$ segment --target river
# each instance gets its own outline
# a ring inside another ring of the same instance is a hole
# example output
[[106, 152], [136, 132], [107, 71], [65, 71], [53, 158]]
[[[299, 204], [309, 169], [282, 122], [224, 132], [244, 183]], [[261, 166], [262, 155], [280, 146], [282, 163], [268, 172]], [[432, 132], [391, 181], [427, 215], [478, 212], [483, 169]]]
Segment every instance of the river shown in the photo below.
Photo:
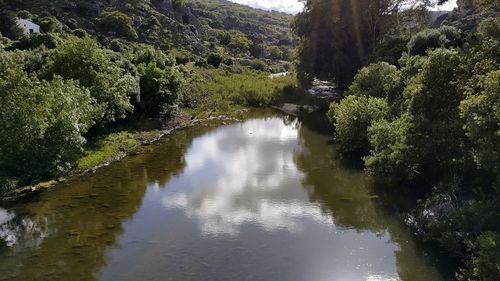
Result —
[[293, 118], [267, 111], [245, 121], [226, 125], [215, 122], [177, 131], [150, 148], [152, 152], [127, 158], [93, 174], [75, 178], [29, 200], [0, 210], [0, 280], [262, 280], [311, 281], [334, 280], [346, 281], [419, 280], [444, 280], [438, 265], [414, 240], [396, 212], [375, 192], [373, 180], [358, 169], [348, 168], [340, 162], [328, 136], [317, 132]]

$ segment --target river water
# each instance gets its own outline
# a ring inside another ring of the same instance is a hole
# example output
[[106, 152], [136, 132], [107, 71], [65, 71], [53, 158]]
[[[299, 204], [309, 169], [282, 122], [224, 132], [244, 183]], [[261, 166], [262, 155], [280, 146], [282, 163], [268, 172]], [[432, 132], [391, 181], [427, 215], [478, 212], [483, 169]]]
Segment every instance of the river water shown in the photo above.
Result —
[[359, 170], [346, 168], [340, 163], [329, 138], [292, 118], [274, 113], [263, 113], [256, 117], [230, 125], [206, 124], [178, 131], [151, 148], [152, 152], [128, 158], [100, 170], [95, 174], [76, 178], [23, 203], [0, 210], [0, 280], [285, 280], [315, 281], [330, 280], [351, 281], [406, 280], [444, 280], [434, 261], [416, 244], [396, 213], [375, 193], [372, 179]]

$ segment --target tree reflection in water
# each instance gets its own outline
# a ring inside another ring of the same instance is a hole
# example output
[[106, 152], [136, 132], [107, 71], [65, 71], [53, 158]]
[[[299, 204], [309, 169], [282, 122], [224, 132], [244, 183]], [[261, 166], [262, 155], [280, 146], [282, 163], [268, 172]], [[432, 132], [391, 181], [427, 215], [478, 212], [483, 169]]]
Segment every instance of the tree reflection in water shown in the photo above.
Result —
[[339, 163], [327, 136], [316, 133], [293, 118], [273, 114], [216, 129], [211, 125], [203, 125], [180, 131], [168, 138], [151, 153], [130, 158], [99, 171], [94, 175], [77, 178], [27, 203], [0, 214], [0, 238], [14, 237], [11, 247], [0, 248], [0, 273], [17, 280], [74, 279], [133, 280], [232, 280], [239, 279], [290, 280], [388, 280], [395, 277], [404, 280], [441, 280], [438, 271], [426, 261], [396, 217], [384, 211], [372, 188], [372, 179], [359, 171], [346, 169]]

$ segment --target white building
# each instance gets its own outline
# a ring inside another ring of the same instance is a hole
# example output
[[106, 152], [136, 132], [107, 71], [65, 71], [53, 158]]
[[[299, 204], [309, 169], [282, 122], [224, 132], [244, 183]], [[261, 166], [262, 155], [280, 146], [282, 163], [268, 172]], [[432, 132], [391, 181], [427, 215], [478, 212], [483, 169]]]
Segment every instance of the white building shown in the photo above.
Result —
[[17, 25], [21, 28], [22, 28], [25, 34], [38, 33], [40, 32], [40, 26], [28, 20], [24, 19], [17, 19]]

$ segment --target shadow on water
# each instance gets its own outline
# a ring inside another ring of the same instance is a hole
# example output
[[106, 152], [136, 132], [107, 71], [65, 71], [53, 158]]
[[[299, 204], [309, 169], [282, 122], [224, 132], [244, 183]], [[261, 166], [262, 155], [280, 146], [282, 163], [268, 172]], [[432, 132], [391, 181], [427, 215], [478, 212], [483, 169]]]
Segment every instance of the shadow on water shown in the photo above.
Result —
[[414, 189], [404, 187], [388, 179], [375, 178], [363, 173], [364, 166], [360, 155], [340, 155], [334, 142], [330, 137], [332, 129], [324, 115], [320, 113], [303, 120], [304, 125], [299, 132], [305, 150], [295, 158], [296, 164], [306, 174], [303, 185], [309, 191], [311, 201], [320, 202], [324, 212], [330, 213], [336, 224], [348, 228], [353, 228], [361, 231], [366, 230], [381, 234], [388, 233], [392, 241], [400, 246], [400, 250], [395, 253], [398, 266], [399, 278], [403, 280], [427, 280], [418, 274], [425, 271], [416, 260], [424, 260], [433, 265], [438, 269], [444, 280], [452, 280], [457, 266], [456, 261], [449, 258], [446, 253], [418, 239], [404, 223], [407, 216], [415, 207], [420, 194]]

